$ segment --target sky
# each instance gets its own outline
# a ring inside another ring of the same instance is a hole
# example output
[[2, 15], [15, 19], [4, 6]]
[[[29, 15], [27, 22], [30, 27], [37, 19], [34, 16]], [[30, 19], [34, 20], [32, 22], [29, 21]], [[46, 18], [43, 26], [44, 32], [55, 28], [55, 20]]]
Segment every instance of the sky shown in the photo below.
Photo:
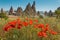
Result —
[[5, 10], [9, 10], [11, 6], [12, 6], [15, 11], [18, 7], [22, 7], [23, 11], [25, 9], [27, 4], [30, 3], [32, 6], [33, 1], [37, 2], [36, 3], [36, 10], [39, 11], [49, 11], [50, 10], [54, 11], [55, 10], [59, 7], [60, 7], [60, 0], [0, 0], [0, 9], [3, 8]]

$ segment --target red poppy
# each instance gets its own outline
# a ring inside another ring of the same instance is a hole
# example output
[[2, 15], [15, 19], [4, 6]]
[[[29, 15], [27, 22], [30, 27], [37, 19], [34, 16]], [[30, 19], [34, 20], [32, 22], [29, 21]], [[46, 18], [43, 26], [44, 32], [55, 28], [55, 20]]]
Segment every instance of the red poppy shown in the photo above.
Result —
[[4, 27], [4, 31], [8, 31], [13, 27], [9, 26], [5, 26], [7, 27]]
[[42, 37], [43, 33], [42, 35], [42, 32], [38, 32], [38, 36], [41, 37]]
[[15, 28], [16, 24], [16, 21], [13, 21], [8, 23], [11, 27]]
[[17, 21], [17, 24], [22, 24], [22, 22], [19, 18]]
[[15, 25], [17, 21], [15, 20], [12, 21], [7, 24], [11, 24]]
[[49, 31], [49, 32], [54, 35], [55, 35], [57, 34], [58, 33], [52, 30]]
[[44, 24], [40, 24], [39, 23], [38, 28], [44, 28]]
[[42, 28], [44, 32], [49, 31], [49, 25], [46, 25], [46, 27]]
[[44, 32], [42, 31], [38, 33], [38, 36], [41, 37], [47, 37], [47, 34]]
[[24, 27], [25, 26], [28, 26], [28, 23], [27, 22], [23, 22]]
[[22, 23], [21, 22], [17, 22], [17, 28], [20, 29], [21, 29], [22, 25]]
[[46, 27], [49, 27], [49, 24], [46, 24]]
[[47, 36], [46, 32], [42, 32], [43, 36], [43, 37], [47, 37]]
[[30, 18], [29, 24], [32, 25], [33, 23], [33, 22]]
[[18, 29], [21, 29], [21, 26], [17, 26]]
[[8, 27], [4, 27], [3, 29], [4, 31], [8, 31]]
[[36, 24], [35, 23], [34, 28], [38, 28], [38, 24]]

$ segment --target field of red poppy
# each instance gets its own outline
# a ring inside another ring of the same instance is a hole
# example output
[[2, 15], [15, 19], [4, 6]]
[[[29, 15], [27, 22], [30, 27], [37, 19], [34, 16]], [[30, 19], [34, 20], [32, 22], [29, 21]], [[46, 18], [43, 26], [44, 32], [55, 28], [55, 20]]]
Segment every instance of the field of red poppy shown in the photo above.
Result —
[[60, 40], [59, 36], [60, 38], [60, 24], [59, 26], [60, 22], [59, 19], [53, 18], [54, 17], [48, 18], [43, 18], [45, 19], [39, 18], [30, 18], [26, 17], [24, 18], [21, 17], [17, 18], [11, 18], [6, 20], [2, 19], [2, 21], [0, 18], [0, 40]]

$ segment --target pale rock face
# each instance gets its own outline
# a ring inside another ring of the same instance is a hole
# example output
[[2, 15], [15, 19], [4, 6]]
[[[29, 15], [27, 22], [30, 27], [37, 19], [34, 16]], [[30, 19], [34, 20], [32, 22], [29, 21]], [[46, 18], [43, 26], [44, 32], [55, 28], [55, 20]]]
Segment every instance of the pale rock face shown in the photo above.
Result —
[[12, 15], [13, 13], [13, 8], [12, 5], [9, 11], [9, 15]]
[[28, 3], [28, 6], [27, 4], [26, 8], [24, 12], [27, 14], [25, 15], [30, 15], [32, 13], [32, 9], [30, 3]]
[[35, 0], [32, 5], [32, 7], [29, 2], [28, 5], [27, 4], [26, 8], [24, 12], [28, 15], [32, 15], [31, 16], [36, 14], [35, 4]]
[[33, 15], [36, 15], [36, 11], [35, 4], [35, 0], [32, 5]]
[[3, 13], [4, 12], [2, 7], [1, 9], [1, 13]]
[[35, 2], [35, 0], [32, 5], [32, 7], [30, 3], [27, 4], [29, 5], [27, 5], [25, 10], [23, 11], [21, 7], [18, 7], [15, 14], [14, 12], [13, 14], [13, 8], [12, 5], [9, 11], [9, 14], [12, 15], [12, 14], [15, 15], [19, 16], [24, 15], [31, 16], [35, 16], [36, 14]]
[[16, 15], [20, 16], [19, 15], [21, 16], [23, 11], [22, 12], [22, 8], [20, 7], [18, 7], [16, 13]]
[[34, 1], [32, 6], [32, 10], [35, 12], [36, 12], [35, 3], [35, 1]]

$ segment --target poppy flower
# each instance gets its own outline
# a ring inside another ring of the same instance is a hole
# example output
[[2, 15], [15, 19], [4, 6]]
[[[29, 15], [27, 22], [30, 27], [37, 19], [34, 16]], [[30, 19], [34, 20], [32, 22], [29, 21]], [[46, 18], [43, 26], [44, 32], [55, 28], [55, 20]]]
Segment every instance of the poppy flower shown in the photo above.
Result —
[[52, 30], [50, 30], [50, 32], [51, 34], [56, 35], [58, 33]]
[[47, 37], [47, 36], [46, 32], [42, 32], [43, 36], [43, 37]]
[[47, 37], [47, 34], [45, 32], [41, 31], [42, 32], [38, 32], [38, 36], [41, 37]]
[[46, 27], [49, 27], [49, 24], [46, 24]]
[[44, 32], [51, 30], [49, 28], [49, 26], [45, 26], [47, 27], [42, 28]]
[[17, 22], [17, 24], [21, 24], [22, 22], [18, 17]]
[[21, 26], [17, 26], [18, 29], [21, 29]]
[[16, 24], [16, 21], [13, 21], [8, 23], [11, 27], [15, 28]]
[[14, 25], [10, 24], [11, 27], [14, 28], [15, 28], [16, 25]]
[[44, 28], [44, 24], [40, 24], [39, 23], [38, 28]]
[[33, 22], [30, 18], [29, 24], [32, 25], [33, 23]]
[[22, 25], [23, 24], [18, 22], [17, 24], [17, 28], [20, 29], [21, 29]]
[[24, 27], [25, 26], [28, 26], [28, 23], [27, 22], [23, 22]]
[[5, 26], [7, 27], [4, 27], [4, 31], [8, 31], [13, 27], [9, 26]]
[[41, 37], [42, 37], [43, 33], [42, 35], [42, 32], [38, 32], [38, 36]]
[[34, 28], [38, 28], [38, 24], [36, 24], [35, 23]]
[[8, 31], [8, 27], [4, 27], [3, 29], [4, 31]]

